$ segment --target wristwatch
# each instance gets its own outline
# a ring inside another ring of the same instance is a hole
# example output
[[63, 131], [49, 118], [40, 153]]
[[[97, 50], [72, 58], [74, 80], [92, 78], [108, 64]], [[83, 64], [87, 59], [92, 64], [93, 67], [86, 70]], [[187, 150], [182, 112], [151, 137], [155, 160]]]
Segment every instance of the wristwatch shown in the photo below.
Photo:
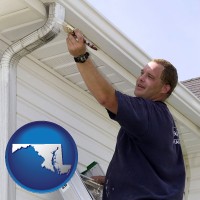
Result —
[[77, 57], [74, 57], [74, 59], [76, 63], [84, 63], [88, 58], [90, 54], [88, 53], [90, 52], [86, 52], [86, 53]]

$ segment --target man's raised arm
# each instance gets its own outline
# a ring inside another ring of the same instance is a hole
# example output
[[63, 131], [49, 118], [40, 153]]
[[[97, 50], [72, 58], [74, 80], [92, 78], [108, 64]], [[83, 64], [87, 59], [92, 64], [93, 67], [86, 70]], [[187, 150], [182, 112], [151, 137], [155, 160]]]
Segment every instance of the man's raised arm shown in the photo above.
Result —
[[[82, 34], [79, 30], [75, 30], [75, 36], [71, 34], [68, 35], [67, 42], [68, 49], [71, 55], [75, 57], [76, 58], [80, 58], [81, 62], [77, 62], [77, 66], [80, 73], [82, 77], [88, 88], [92, 94], [97, 100], [100, 104], [112, 112], [116, 114], [117, 113], [118, 105], [117, 98], [115, 94], [115, 90], [112, 86], [102, 75], [97, 69], [94, 64], [90, 57], [87, 58], [88, 54], [86, 54], [86, 46], [84, 42], [84, 38]], [[80, 56], [84, 58], [83, 59], [81, 58], [80, 57]]]

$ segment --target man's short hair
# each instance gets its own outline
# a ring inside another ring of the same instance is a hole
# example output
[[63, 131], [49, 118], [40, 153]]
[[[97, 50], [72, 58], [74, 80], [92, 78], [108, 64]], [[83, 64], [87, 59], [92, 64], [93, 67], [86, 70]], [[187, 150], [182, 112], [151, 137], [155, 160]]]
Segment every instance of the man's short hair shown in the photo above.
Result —
[[178, 80], [178, 76], [176, 68], [168, 61], [167, 61], [163, 59], [153, 59], [152, 61], [157, 63], [158, 64], [162, 65], [164, 68], [163, 73], [162, 71], [161, 77], [160, 77], [162, 81], [164, 84], [168, 84], [170, 85], [170, 89], [168, 93], [167, 92], [168, 96], [170, 96], [177, 84]]

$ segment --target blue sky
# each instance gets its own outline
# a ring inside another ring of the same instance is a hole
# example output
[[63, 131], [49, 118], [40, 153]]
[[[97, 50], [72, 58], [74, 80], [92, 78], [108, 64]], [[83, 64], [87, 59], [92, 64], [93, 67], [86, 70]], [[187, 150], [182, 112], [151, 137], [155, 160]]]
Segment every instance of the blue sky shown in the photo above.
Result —
[[179, 81], [181, 81], [193, 78], [200, 77], [200, 0], [87, 0], [94, 8], [106, 18], [126, 36], [134, 42], [135, 44], [152, 58], [163, 58], [169, 61], [177, 68], [179, 76]]

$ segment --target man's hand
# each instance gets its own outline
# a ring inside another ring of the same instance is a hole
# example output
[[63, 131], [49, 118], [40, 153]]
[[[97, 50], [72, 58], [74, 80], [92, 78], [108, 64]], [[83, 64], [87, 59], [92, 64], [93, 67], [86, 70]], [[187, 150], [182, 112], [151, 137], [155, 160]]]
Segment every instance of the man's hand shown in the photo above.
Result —
[[95, 182], [99, 184], [104, 185], [105, 181], [105, 176], [93, 176], [91, 177], [94, 181]]
[[80, 30], [76, 29], [75, 29], [73, 33], [68, 34], [68, 36], [66, 40], [67, 42], [68, 49], [71, 55], [75, 57], [77, 57], [86, 53], [86, 44], [85, 44], [83, 35]]

